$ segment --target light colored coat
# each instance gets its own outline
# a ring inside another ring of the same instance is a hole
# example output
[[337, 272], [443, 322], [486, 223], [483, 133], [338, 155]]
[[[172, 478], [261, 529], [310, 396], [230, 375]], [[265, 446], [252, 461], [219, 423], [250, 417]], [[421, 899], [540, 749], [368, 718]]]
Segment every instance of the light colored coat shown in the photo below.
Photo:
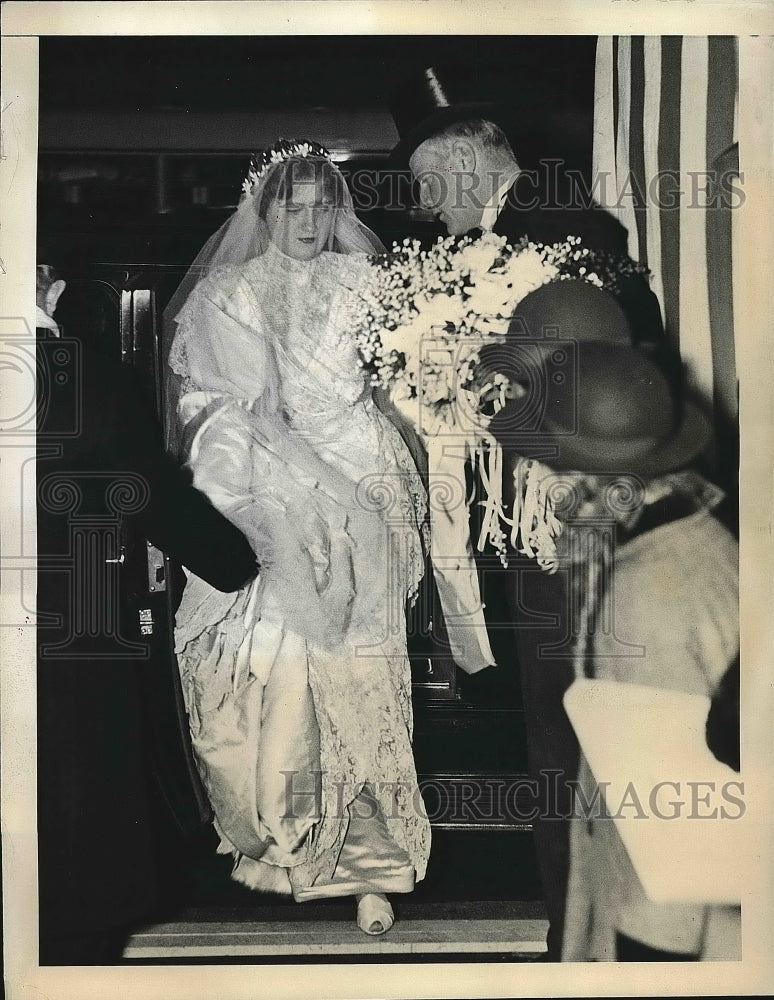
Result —
[[[709, 512], [703, 510], [689, 517], [664, 524], [633, 539], [616, 551], [613, 584], [614, 630], [596, 633], [593, 640], [594, 676], [604, 679], [710, 695], [739, 651], [738, 546], [733, 537]], [[708, 908], [700, 905], [656, 904], [647, 899], [612, 820], [572, 819], [570, 874], [562, 958], [566, 961], [615, 960], [616, 931], [658, 950], [701, 955], [705, 949]], [[579, 781], [590, 802], [595, 785], [588, 765], [582, 760]], [[621, 641], [645, 647], [643, 656], [621, 656]]]

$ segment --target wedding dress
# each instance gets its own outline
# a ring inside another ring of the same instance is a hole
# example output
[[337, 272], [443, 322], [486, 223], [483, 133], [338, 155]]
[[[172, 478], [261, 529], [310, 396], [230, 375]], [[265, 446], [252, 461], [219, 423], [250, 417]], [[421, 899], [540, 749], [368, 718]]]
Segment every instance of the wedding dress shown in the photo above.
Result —
[[424, 568], [422, 531], [427, 499], [409, 452], [394, 427], [373, 404], [347, 322], [348, 302], [369, 271], [365, 255], [324, 252], [309, 262], [295, 260], [270, 243], [264, 253], [240, 265], [216, 269], [196, 285], [179, 315], [168, 363], [182, 384], [177, 409], [178, 432], [197, 487], [247, 535], [262, 568], [258, 578], [238, 592], [224, 595], [190, 573], [176, 619], [175, 642], [196, 759], [215, 814], [221, 852], [234, 855], [233, 878], [257, 890], [293, 893], [298, 900], [359, 893], [408, 891], [425, 875], [431, 833], [420, 797], [412, 751], [411, 677], [406, 647], [405, 602], [415, 594]]

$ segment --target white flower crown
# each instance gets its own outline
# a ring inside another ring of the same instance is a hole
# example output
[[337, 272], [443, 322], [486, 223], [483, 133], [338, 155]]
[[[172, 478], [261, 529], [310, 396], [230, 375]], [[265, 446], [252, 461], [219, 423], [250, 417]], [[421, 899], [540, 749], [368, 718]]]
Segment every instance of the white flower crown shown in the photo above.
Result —
[[247, 176], [243, 182], [242, 189], [246, 196], [250, 196], [260, 182], [274, 166], [292, 158], [305, 158], [309, 157], [322, 158], [332, 162], [330, 152], [321, 144], [311, 141], [300, 142], [280, 139], [277, 143], [263, 151], [258, 157], [254, 155], [251, 159]]

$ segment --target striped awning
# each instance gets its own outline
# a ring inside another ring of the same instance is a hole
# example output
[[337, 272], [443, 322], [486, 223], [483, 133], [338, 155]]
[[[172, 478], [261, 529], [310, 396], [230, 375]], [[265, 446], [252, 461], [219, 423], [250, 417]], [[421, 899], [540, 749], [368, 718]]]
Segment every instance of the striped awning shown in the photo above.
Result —
[[617, 36], [598, 39], [595, 84], [594, 169], [597, 197], [628, 229], [630, 255], [647, 264], [652, 273], [651, 285], [660, 302], [667, 334], [686, 364], [688, 380], [714, 410], [718, 428], [737, 421], [737, 385], [734, 349], [733, 273], [732, 250], [736, 208], [741, 204], [736, 127], [738, 88], [737, 40], [732, 37]]

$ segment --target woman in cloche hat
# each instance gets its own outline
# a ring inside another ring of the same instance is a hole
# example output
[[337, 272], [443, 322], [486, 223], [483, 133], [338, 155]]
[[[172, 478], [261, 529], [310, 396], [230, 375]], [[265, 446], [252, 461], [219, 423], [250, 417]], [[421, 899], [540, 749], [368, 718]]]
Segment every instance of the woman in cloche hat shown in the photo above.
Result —
[[[626, 344], [577, 343], [574, 375], [547, 388], [539, 434], [525, 435], [506, 423], [497, 432], [506, 451], [523, 466], [524, 455], [539, 461], [542, 489], [564, 529], [557, 543], [559, 570], [566, 572], [576, 620], [568, 623], [575, 675], [711, 695], [739, 653], [738, 544], [712, 512], [723, 495], [692, 468], [710, 443], [710, 424], [698, 404], [674, 396], [663, 374], [651, 361]], [[571, 820], [571, 853], [562, 960], [693, 960], [703, 957], [704, 906], [653, 903], [646, 897], [613, 823]], [[582, 760], [578, 779], [590, 802], [596, 788], [589, 767]]]

